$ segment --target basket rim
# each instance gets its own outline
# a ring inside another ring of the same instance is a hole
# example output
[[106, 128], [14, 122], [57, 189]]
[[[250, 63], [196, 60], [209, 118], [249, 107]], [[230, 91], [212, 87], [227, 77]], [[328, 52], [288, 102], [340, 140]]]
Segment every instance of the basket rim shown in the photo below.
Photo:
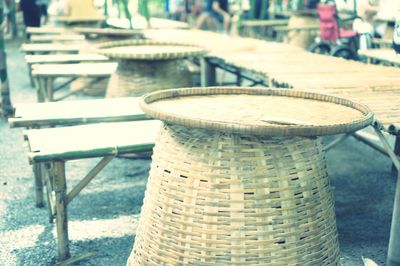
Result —
[[74, 27], [73, 30], [74, 32], [86, 34], [90, 34], [109, 35], [114, 35], [121, 36], [119, 35], [128, 36], [133, 36], [137, 35], [141, 36], [143, 35], [143, 31], [142, 30], [132, 29], [125, 29], [105, 28], [101, 28], [81, 27]]
[[[228, 133], [233, 133], [257, 135], [272, 136], [319, 136], [330, 135], [353, 132], [368, 126], [374, 122], [374, 115], [370, 108], [365, 105], [343, 98], [330, 95], [291, 89], [272, 89], [266, 88], [244, 87], [195, 87], [191, 88], [183, 88], [158, 91], [146, 94], [142, 96], [139, 102], [140, 107], [146, 114], [170, 124], [174, 124], [189, 127], [220, 131]], [[224, 121], [217, 121], [209, 119], [200, 119], [184, 114], [169, 113], [158, 109], [150, 104], [156, 101], [178, 97], [217, 95], [244, 95], [252, 95], [275, 96], [299, 98], [313, 100], [345, 106], [358, 111], [362, 114], [362, 118], [343, 123], [335, 123], [328, 125], [284, 125], [272, 125], [268, 124], [262, 125], [242, 124]]]
[[[164, 60], [185, 58], [205, 55], [206, 51], [203, 47], [184, 43], [174, 42], [166, 42], [151, 40], [121, 40], [119, 41], [115, 41], [105, 42], [100, 44], [96, 46], [97, 51], [101, 54], [106, 56], [110, 58], [118, 59], [147, 60]], [[104, 49], [116, 47], [121, 46], [130, 46], [132, 45], [141, 45], [174, 46], [180, 46], [189, 47], [193, 49], [189, 51], [171, 52], [150, 53], [152, 54], [145, 53], [125, 52], [112, 52], [104, 50]]]

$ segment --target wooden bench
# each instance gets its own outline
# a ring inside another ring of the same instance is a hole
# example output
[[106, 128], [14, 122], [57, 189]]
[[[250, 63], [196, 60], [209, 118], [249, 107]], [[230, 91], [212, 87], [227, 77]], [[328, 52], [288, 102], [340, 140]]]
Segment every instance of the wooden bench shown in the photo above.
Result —
[[91, 62], [95, 62], [108, 61], [109, 59], [103, 55], [87, 53], [79, 53], [77, 54], [57, 54], [35, 55], [26, 55], [25, 60], [28, 66], [28, 73], [30, 78], [31, 84], [34, 88], [35, 84], [32, 75], [32, 64], [47, 64], [51, 63], [55, 64], [66, 63], [74, 63]]
[[[90, 82], [89, 86], [100, 80], [110, 77], [117, 67], [117, 63], [82, 63], [78, 64], [38, 64], [32, 65], [32, 76], [37, 79], [38, 84], [37, 89], [37, 96], [38, 102], [51, 101], [58, 101], [66, 98], [84, 89], [84, 87], [78, 89], [70, 92], [58, 98], [54, 98], [54, 93], [69, 84], [76, 79], [80, 77], [93, 78], [94, 80]], [[70, 80], [56, 88], [54, 86], [54, 80], [62, 77], [71, 79]]]
[[367, 59], [368, 63], [382, 63], [386, 65], [390, 65], [399, 67], [400, 65], [400, 55], [396, 53], [393, 49], [369, 49], [367, 50], [359, 50], [358, 53], [359, 55], [364, 57]]
[[[151, 119], [143, 113], [138, 104], [140, 98], [134, 97], [123, 97], [121, 98], [115, 98], [88, 100], [65, 101], [59, 102], [36, 103], [26, 104], [17, 104], [14, 106], [16, 110], [14, 118], [9, 118], [8, 121], [10, 128], [15, 128], [22, 127], [28, 129], [38, 129], [44, 127], [66, 126], [93, 123], [108, 122], [121, 122], [146, 120]], [[44, 203], [42, 178], [40, 169], [34, 167], [35, 189], [35, 201], [37, 207], [43, 207]]]
[[70, 42], [81, 41], [81, 42], [85, 40], [85, 36], [80, 34], [54, 34], [45, 34], [41, 35], [34, 35], [30, 37], [30, 42], [33, 43], [43, 43], [62, 42]]
[[77, 53], [81, 50], [87, 48], [87, 44], [83, 43], [66, 44], [40, 43], [24, 43], [26, 44], [22, 44], [21, 49], [23, 51], [27, 54], [37, 54], [56, 53]]
[[[50, 217], [51, 222], [55, 217], [57, 234], [58, 254], [59, 261], [67, 260], [70, 256], [68, 232], [68, 226], [67, 209], [68, 205], [110, 161], [118, 155], [137, 152], [151, 151], [153, 147], [156, 136], [161, 125], [160, 121], [153, 120], [151, 121], [144, 121], [113, 123], [105, 123], [67, 127], [44, 129], [38, 129], [28, 130], [24, 132], [29, 144], [30, 151], [28, 155], [30, 163], [36, 168], [40, 170], [46, 187]], [[98, 163], [77, 185], [67, 192], [67, 181], [65, 169], [65, 163], [73, 159], [98, 158], [102, 158]]]
[[69, 31], [65, 28], [59, 27], [43, 26], [45, 27], [27, 27], [26, 29], [26, 33], [32, 35], [46, 35], [50, 34], [55, 35], [62, 34], [67, 32]]
[[95, 99], [91, 100], [79, 100], [41, 103], [19, 104], [15, 104], [15, 116], [8, 119], [9, 127], [14, 128], [20, 127], [27, 128], [35, 128], [61, 126], [105, 122], [117, 122], [143, 120], [149, 119], [141, 110], [138, 105], [139, 98], [135, 97], [122, 97], [120, 98]]

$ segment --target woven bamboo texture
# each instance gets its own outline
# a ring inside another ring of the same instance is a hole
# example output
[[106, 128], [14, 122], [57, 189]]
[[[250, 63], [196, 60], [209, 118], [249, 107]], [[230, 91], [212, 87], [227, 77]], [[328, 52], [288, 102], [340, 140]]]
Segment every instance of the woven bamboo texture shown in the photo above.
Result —
[[341, 98], [319, 94], [290, 90], [269, 90], [262, 88], [230, 87], [213, 87], [209, 88], [189, 88], [161, 91], [146, 95], [140, 104], [145, 113], [168, 123], [177, 124], [190, 127], [216, 130], [233, 133], [238, 133], [275, 136], [308, 136], [327, 135], [355, 131], [371, 124], [373, 120], [373, 115], [367, 107]]
[[185, 45], [168, 42], [161, 42], [145, 40], [125, 40], [105, 43], [98, 45], [99, 53], [119, 60], [119, 64], [116, 73], [112, 75], [107, 90], [106, 97], [141, 96], [146, 93], [158, 90], [192, 86], [193, 82], [192, 75], [182, 59], [191, 57], [204, 55], [204, 49], [197, 46], [189, 45]]
[[182, 60], [143, 61], [142, 60], [134, 61], [126, 60], [128, 61], [120, 61], [116, 71], [111, 77], [107, 88], [106, 97], [110, 98], [114, 97], [137, 96], [141, 96], [147, 93], [158, 90], [191, 86], [193, 85], [192, 75], [185, 64]]
[[290, 18], [288, 24], [288, 31], [285, 40], [287, 43], [301, 47], [307, 50], [314, 41], [316, 36], [319, 34], [319, 30], [311, 30], [313, 31], [307, 30], [290, 30], [291, 27], [300, 28], [304, 26], [314, 26], [318, 27], [319, 23], [319, 19], [315, 16], [307, 16], [297, 15], [293, 14]]
[[93, 34], [101, 36], [118, 37], [142, 37], [143, 35], [141, 31], [137, 30], [116, 29], [110, 28], [103, 28], [83, 27], [75, 27], [71, 30], [73, 31], [82, 34], [88, 35]]
[[167, 60], [192, 57], [203, 55], [205, 53], [204, 49], [198, 46], [188, 45], [169, 42], [160, 42], [149, 40], [123, 40], [121, 41], [108, 42], [98, 45], [99, 53], [109, 57], [119, 59], [150, 60]]
[[339, 251], [333, 202], [326, 170], [323, 149], [320, 139], [306, 138], [284, 138], [234, 134], [170, 125], [163, 127], [156, 141], [150, 174], [139, 224], [136, 233], [134, 248], [128, 260], [128, 265], [338, 265]]

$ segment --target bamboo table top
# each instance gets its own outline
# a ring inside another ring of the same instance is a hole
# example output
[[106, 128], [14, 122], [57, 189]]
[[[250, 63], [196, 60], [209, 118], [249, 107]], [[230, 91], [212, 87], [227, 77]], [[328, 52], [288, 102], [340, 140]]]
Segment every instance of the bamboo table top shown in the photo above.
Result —
[[368, 58], [378, 60], [382, 62], [392, 64], [398, 66], [400, 65], [400, 54], [398, 54], [392, 49], [370, 49], [366, 50], [361, 50], [357, 53]]
[[62, 44], [58, 43], [26, 43], [21, 46], [21, 50], [27, 53], [50, 52], [78, 52], [83, 49], [87, 47], [87, 44], [85, 43]]
[[138, 103], [139, 99], [135, 97], [123, 97], [119, 98], [114, 98], [72, 101], [51, 102], [43, 103], [21, 104], [15, 105], [16, 110], [14, 118], [8, 120], [10, 128], [19, 127], [29, 127], [46, 126], [65, 125], [91, 123], [104, 122], [116, 122], [125, 121], [146, 120], [148, 118], [139, 107]]
[[[224, 64], [228, 64], [236, 68], [245, 70], [267, 80], [271, 86], [286, 87], [323, 93], [333, 93], [337, 91], [339, 96], [342, 91], [346, 91], [345, 96], [355, 100], [359, 99], [371, 108], [379, 122], [383, 124], [384, 129], [392, 133], [400, 134], [400, 113], [398, 107], [398, 97], [391, 97], [396, 95], [400, 87], [400, 69], [382, 66], [365, 64], [334, 57], [312, 54], [299, 48], [284, 44], [244, 38], [225, 36], [221, 34], [198, 31], [180, 31], [176, 30], [158, 33], [154, 31], [145, 31], [146, 37], [157, 40], [167, 40], [169, 36], [173, 36], [176, 41], [195, 43], [204, 47], [209, 51], [209, 56], [218, 60]], [[364, 95], [368, 95], [368, 100], [363, 99]], [[382, 107], [387, 105], [387, 109]]]
[[36, 64], [32, 65], [32, 76], [51, 77], [71, 77], [76, 76], [83, 77], [81, 76], [94, 77], [101, 77], [108, 76], [115, 72], [118, 64], [113, 62], [109, 63], [90, 63], [68, 64]]
[[68, 42], [79, 41], [83, 41], [85, 40], [85, 36], [80, 34], [54, 34], [46, 34], [41, 35], [32, 35], [30, 38], [30, 42], [35, 43], [41, 43], [60, 42]]
[[199, 128], [232, 133], [273, 136], [315, 136], [335, 134], [355, 131], [371, 124], [373, 120], [373, 115], [367, 107], [344, 99], [318, 94], [285, 89], [273, 90], [263, 88], [235, 87], [212, 87], [210, 88], [195, 88], [175, 89], [150, 93], [142, 98], [140, 105], [144, 112], [153, 117], [169, 124], [176, 124], [194, 128]]
[[107, 57], [99, 54], [79, 53], [77, 54], [57, 54], [35, 55], [27, 55], [25, 56], [25, 60], [28, 64], [32, 64], [55, 63], [69, 63], [88, 62], [103, 61], [107, 61], [110, 59]]
[[149, 120], [147, 121], [124, 122], [114, 123], [105, 123], [46, 129], [37, 129], [25, 131], [30, 147], [30, 152], [28, 155], [31, 162], [39, 162], [55, 160], [67, 160], [97, 157], [144, 151], [150, 150], [153, 146], [162, 122], [155, 120]]

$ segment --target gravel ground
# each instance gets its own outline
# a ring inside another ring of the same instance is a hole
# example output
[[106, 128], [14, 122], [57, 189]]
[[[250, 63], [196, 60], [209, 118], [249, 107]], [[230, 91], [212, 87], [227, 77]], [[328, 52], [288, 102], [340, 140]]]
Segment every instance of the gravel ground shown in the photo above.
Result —
[[[389, 159], [353, 139], [348, 139], [327, 153], [328, 169], [335, 197], [337, 220], [343, 265], [362, 265], [361, 256], [371, 258], [381, 265], [385, 263], [393, 201], [395, 180], [390, 174], [391, 165]], [[143, 198], [147, 175], [150, 165], [150, 160], [117, 159], [112, 161], [88, 187], [69, 206], [70, 247], [72, 254], [76, 255], [94, 251], [96, 255], [75, 265], [125, 265], [134, 241], [134, 233]], [[0, 121], [0, 265], [53, 265], [56, 261], [56, 247], [54, 225], [49, 223], [46, 208], [39, 209], [34, 207], [33, 175], [27, 159], [27, 148], [24, 142], [21, 129], [10, 129], [5, 121]], [[35, 102], [35, 91], [30, 87], [27, 72], [22, 53], [19, 49], [21, 39], [7, 42], [9, 73], [13, 103]], [[68, 186], [72, 187], [98, 160], [77, 160], [67, 164]]]

